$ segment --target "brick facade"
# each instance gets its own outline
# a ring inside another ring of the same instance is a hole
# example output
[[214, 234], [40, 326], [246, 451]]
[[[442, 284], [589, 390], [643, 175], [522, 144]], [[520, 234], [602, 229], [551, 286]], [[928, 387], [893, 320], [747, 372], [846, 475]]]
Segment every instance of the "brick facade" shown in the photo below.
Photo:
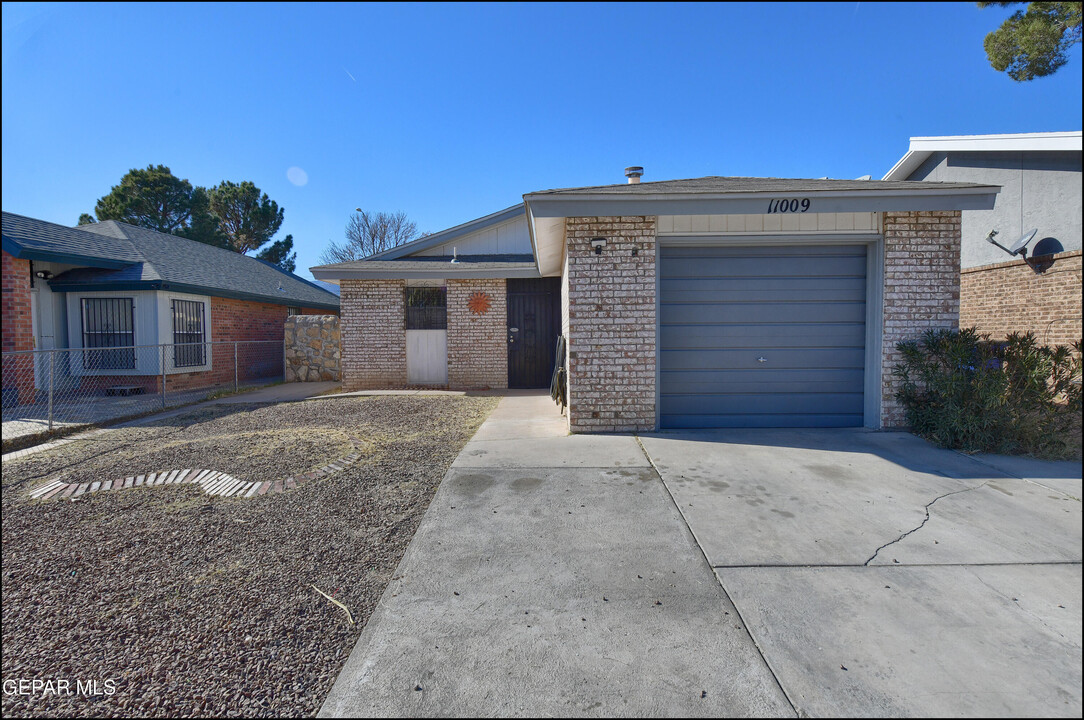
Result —
[[[2, 252], [2, 352], [28, 351], [34, 349], [31, 303], [30, 264], [28, 260], [15, 258], [6, 252]], [[4, 402], [32, 403], [34, 394], [34, 380], [32, 366], [26, 356], [15, 356], [5, 362], [3, 369]], [[9, 398], [9, 392], [17, 396]]]
[[[449, 280], [447, 284], [447, 328], [448, 384], [452, 389], [503, 389], [508, 387], [508, 358], [506, 289], [508, 283], [503, 279], [471, 279], [467, 280]], [[474, 292], [486, 293], [492, 302], [485, 314], [473, 314], [467, 305]]]
[[[656, 265], [655, 261], [656, 219], [652, 216], [570, 218], [566, 219], [569, 330], [568, 335], [568, 414], [572, 432], [625, 432], [653, 430], [656, 420]], [[604, 237], [608, 240], [601, 254], [596, 255], [590, 245], [591, 238]]]
[[405, 280], [341, 280], [340, 310], [342, 341], [342, 365], [343, 389], [347, 391], [370, 389], [407, 387], [405, 316]]
[[[209, 297], [210, 331], [209, 342], [226, 344], [210, 345], [211, 370], [197, 370], [190, 372], [166, 372], [166, 392], [209, 387], [232, 386], [235, 378], [233, 342], [241, 342], [237, 347], [237, 381], [242, 384], [248, 381], [270, 377], [283, 372], [283, 339], [287, 310], [287, 306], [215, 297]], [[81, 389], [100, 389], [118, 385], [139, 385], [148, 393], [160, 392], [161, 374], [149, 375], [115, 375], [83, 376], [80, 385]], [[169, 343], [173, 339], [167, 332], [162, 341]], [[150, 340], [145, 343], [137, 339], [137, 344], [156, 344]], [[155, 352], [152, 348], [140, 352]]]
[[898, 383], [892, 371], [899, 364], [900, 355], [896, 348], [898, 342], [917, 338], [923, 331], [933, 328], [958, 328], [960, 297], [960, 260], [961, 220], [959, 211], [913, 211], [909, 212], [885, 212], [883, 218], [884, 256], [884, 292], [882, 362], [882, 426], [886, 428], [901, 427], [905, 424], [903, 410], [894, 398]]
[[965, 269], [962, 273], [960, 323], [962, 327], [974, 326], [998, 340], [1013, 332], [1033, 332], [1040, 343], [1051, 345], [1068, 345], [1082, 338], [1082, 299], [1081, 250], [1055, 254], [1053, 265], [1042, 273], [1037, 273], [1022, 259]]
[[[267, 377], [281, 371], [283, 364], [283, 350], [282, 343], [287, 310], [286, 306], [215, 297], [210, 297], [210, 340], [215, 343], [243, 341], [237, 348], [237, 379], [240, 384], [253, 379]], [[211, 350], [211, 370], [183, 373], [168, 373], [166, 377], [166, 390], [171, 391], [232, 384], [234, 380], [234, 349], [232, 345], [212, 345]], [[151, 378], [155, 389], [160, 378]]]

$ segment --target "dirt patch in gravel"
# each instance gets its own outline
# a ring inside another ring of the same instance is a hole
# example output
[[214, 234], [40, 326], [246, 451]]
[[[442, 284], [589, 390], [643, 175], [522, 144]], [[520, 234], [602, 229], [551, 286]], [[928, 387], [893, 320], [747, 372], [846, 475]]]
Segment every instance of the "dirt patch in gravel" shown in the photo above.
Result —
[[[269, 406], [216, 406], [143, 427], [119, 430], [3, 465], [3, 680], [57, 680], [97, 682], [100, 689], [115, 687], [113, 695], [3, 695], [3, 716], [312, 716], [318, 710], [397, 565], [439, 483], [458, 452], [497, 403], [496, 397], [390, 397], [332, 398]], [[25, 492], [45, 479], [65, 474], [104, 479], [169, 468], [213, 467], [243, 478], [283, 477], [333, 458], [352, 437], [365, 441], [365, 454], [355, 466], [284, 493], [248, 499], [208, 497], [194, 486], [169, 486], [97, 493], [75, 501], [28, 502]], [[313, 584], [348, 606], [358, 624], [349, 625], [345, 613], [314, 591]]]

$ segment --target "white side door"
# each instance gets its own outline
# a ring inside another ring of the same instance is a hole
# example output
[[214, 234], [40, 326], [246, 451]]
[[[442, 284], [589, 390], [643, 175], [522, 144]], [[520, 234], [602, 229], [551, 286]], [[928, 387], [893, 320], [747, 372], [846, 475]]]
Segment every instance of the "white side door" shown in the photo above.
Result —
[[447, 329], [438, 329], [434, 330], [406, 330], [407, 358], [407, 375], [409, 384], [428, 385], [446, 385], [448, 380], [447, 359]]

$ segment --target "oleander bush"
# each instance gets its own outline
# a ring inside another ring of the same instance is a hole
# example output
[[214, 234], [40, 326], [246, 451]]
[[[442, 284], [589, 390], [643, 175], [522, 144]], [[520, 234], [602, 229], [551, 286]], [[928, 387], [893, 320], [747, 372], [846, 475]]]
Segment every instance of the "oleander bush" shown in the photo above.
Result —
[[918, 339], [897, 344], [903, 360], [893, 373], [901, 381], [896, 396], [906, 410], [906, 418], [913, 432], [941, 446], [965, 451], [1033, 455], [1043, 457], [1078, 457], [1080, 452], [1081, 403], [1081, 345], [1050, 347], [1039, 344], [1033, 333], [1013, 333], [1004, 342], [994, 342], [974, 328], [958, 330], [928, 330]]

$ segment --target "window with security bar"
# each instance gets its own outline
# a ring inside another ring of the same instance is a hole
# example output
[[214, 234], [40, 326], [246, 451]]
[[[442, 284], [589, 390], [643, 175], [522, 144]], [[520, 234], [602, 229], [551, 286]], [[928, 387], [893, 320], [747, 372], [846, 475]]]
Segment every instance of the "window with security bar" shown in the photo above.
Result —
[[420, 330], [447, 329], [446, 287], [408, 287], [405, 292], [406, 320], [406, 330]]
[[199, 301], [172, 300], [174, 368], [203, 366], [206, 362], [205, 330], [204, 319], [204, 303]]
[[134, 301], [130, 298], [81, 298], [83, 347], [83, 366], [87, 370], [135, 369], [134, 330]]

